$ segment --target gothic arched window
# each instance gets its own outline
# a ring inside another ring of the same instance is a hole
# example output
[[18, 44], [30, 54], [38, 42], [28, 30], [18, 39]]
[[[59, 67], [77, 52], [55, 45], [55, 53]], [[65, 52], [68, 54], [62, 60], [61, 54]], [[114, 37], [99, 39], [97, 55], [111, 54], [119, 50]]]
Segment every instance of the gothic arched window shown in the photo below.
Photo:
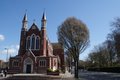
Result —
[[36, 49], [39, 49], [40, 47], [40, 38], [38, 37], [36, 37]]
[[31, 38], [31, 49], [35, 49], [35, 35], [32, 35]]
[[29, 49], [30, 47], [30, 37], [27, 37], [26, 44], [26, 49]]

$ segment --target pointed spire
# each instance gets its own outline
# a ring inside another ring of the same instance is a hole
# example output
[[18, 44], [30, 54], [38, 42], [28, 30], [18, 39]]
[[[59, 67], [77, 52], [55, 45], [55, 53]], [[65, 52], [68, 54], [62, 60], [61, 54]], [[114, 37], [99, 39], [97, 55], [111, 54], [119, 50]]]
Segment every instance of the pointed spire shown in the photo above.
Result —
[[27, 22], [27, 14], [25, 13], [23, 20], [23, 22]]
[[43, 14], [41, 22], [42, 22], [41, 25], [41, 27], [46, 27], [46, 15], [44, 10]]
[[43, 13], [42, 20], [46, 20], [46, 16], [45, 11]]
[[27, 14], [27, 10], [26, 8], [23, 20], [23, 22], [27, 22], [27, 16], [26, 12]]
[[22, 30], [26, 31], [27, 29], [27, 21], [28, 23], [27, 19], [27, 15], [26, 12], [23, 18], [22, 25]]

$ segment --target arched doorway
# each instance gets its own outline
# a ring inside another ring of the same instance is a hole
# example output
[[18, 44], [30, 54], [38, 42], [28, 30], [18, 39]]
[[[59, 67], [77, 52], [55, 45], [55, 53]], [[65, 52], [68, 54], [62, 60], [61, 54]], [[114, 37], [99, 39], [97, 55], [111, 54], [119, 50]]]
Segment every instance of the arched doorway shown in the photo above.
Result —
[[32, 73], [33, 71], [33, 63], [32, 59], [28, 57], [28, 59], [27, 57], [24, 61], [24, 67], [23, 72], [26, 73]]

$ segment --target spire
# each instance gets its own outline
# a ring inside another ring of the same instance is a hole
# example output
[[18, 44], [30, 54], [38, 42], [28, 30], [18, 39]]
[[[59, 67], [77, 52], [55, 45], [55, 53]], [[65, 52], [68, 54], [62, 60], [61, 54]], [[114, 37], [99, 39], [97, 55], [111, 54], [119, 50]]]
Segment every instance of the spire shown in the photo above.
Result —
[[23, 18], [22, 25], [22, 30], [25, 30], [26, 32], [27, 28], [27, 21], [28, 23], [27, 19], [27, 15], [26, 12]]
[[23, 20], [23, 22], [27, 22], [27, 14], [25, 13]]
[[41, 22], [41, 27], [46, 27], [46, 15], [44, 10]]
[[42, 20], [46, 20], [46, 16], [45, 11], [43, 13]]

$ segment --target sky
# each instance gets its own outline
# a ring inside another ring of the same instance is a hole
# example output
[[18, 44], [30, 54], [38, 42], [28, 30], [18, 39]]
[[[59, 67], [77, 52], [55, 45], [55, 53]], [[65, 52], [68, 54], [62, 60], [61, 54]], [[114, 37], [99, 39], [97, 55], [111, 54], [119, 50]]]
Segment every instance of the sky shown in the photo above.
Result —
[[22, 20], [25, 13], [27, 13], [28, 19], [28, 27], [30, 28], [34, 20], [38, 27], [41, 28], [41, 18], [44, 10], [46, 11], [47, 21], [47, 35], [50, 41], [53, 42], [57, 42], [57, 29], [60, 24], [67, 18], [69, 17], [73, 17], [73, 16], [80, 20], [86, 24], [89, 30], [90, 34], [90, 44], [88, 48], [81, 54], [80, 55], [80, 59], [84, 60], [86, 59], [88, 55], [94, 47], [96, 45], [100, 44], [105, 41], [108, 33], [110, 33], [111, 25], [110, 27], [111, 22], [115, 21], [115, 18], [120, 17], [120, 0], [0, 0], [0, 59], [5, 60], [6, 60], [7, 56], [7, 49], [8, 51], [8, 56], [14, 56], [18, 54], [19, 45], [20, 39], [20, 33], [22, 26]]

